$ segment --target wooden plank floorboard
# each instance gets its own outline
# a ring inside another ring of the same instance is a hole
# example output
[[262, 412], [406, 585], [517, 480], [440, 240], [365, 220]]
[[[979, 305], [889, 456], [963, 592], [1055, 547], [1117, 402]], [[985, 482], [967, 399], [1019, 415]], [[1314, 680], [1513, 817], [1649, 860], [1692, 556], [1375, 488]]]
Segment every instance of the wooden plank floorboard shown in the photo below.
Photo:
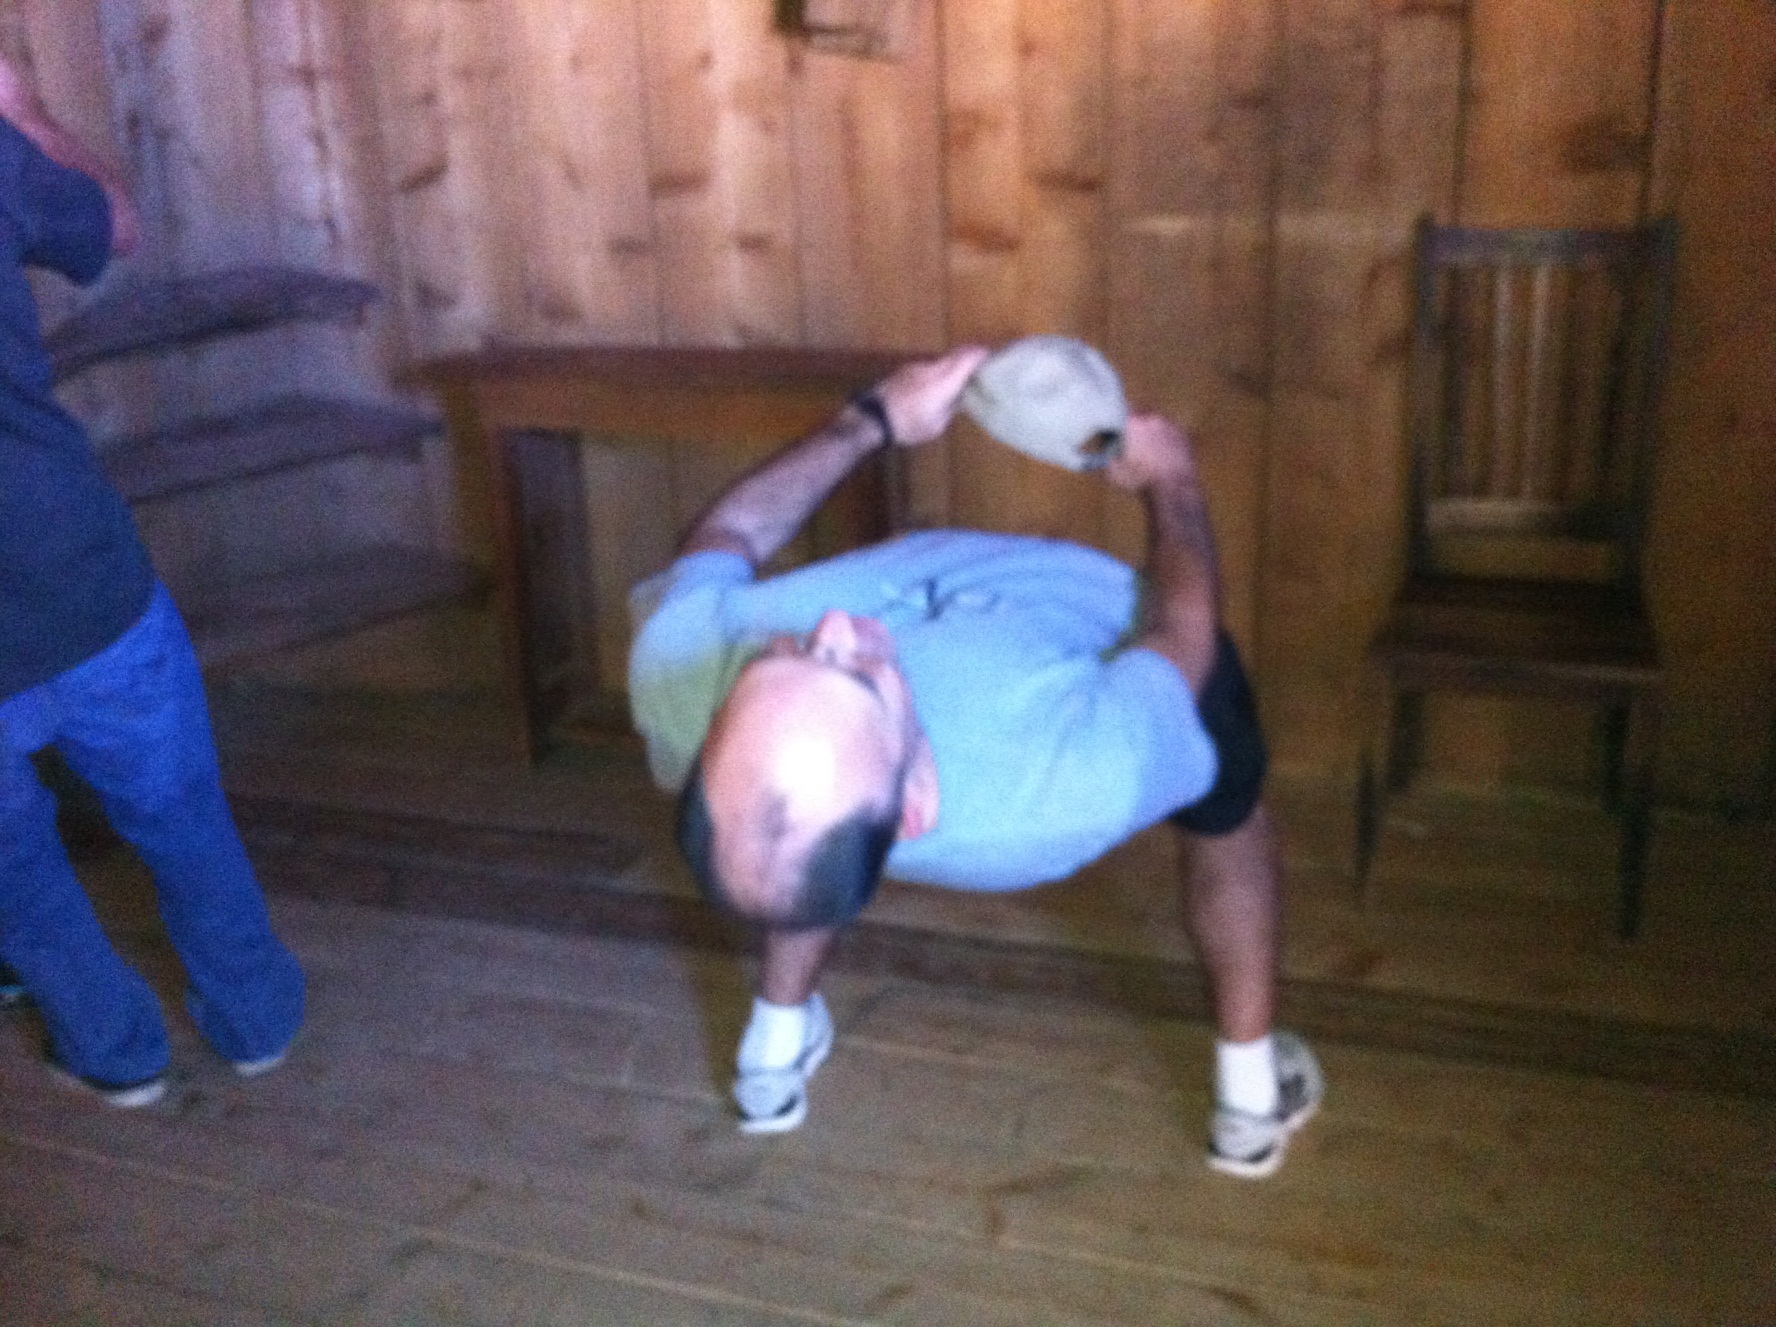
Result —
[[[741, 965], [719, 955], [280, 897], [275, 913], [312, 977], [311, 1021], [289, 1066], [261, 1081], [238, 1082], [174, 1020], [182, 1089], [165, 1109], [111, 1113], [45, 1085], [23, 1019], [0, 1042], [0, 1179], [13, 1249], [48, 1267], [96, 1266], [115, 1278], [165, 1276], [168, 1291], [324, 1322], [1488, 1323], [1725, 1322], [1776, 1301], [1767, 1253], [1776, 1225], [1776, 1123], [1770, 1103], [1323, 1045], [1333, 1095], [1275, 1180], [1252, 1186], [1212, 1175], [1199, 1164], [1209, 1058], [1206, 1028], [1072, 1001], [964, 991], [839, 973], [831, 991], [842, 1034], [803, 1131], [777, 1140], [734, 1133], [722, 1091], [745, 988]], [[172, 1006], [177, 972], [160, 959], [142, 964]], [[152, 940], [133, 923], [125, 946], [153, 960]]]
[[384, 1288], [352, 1314], [338, 1320], [337, 1327], [380, 1327], [408, 1323], [430, 1327], [489, 1327], [522, 1324], [526, 1327], [582, 1327], [589, 1323], [645, 1327], [785, 1327], [805, 1323], [813, 1327], [851, 1327], [845, 1320], [772, 1302], [662, 1281], [606, 1266], [595, 1259], [560, 1260], [532, 1253], [515, 1256], [500, 1245], [485, 1249], [450, 1241], [430, 1245]]
[[[807, 1224], [823, 1233], [802, 1237], [810, 1251], [772, 1254], [773, 1245], [754, 1233], [724, 1236], [726, 1226], [757, 1224], [758, 1212], [736, 1214], [731, 1198], [707, 1199], [714, 1207], [698, 1221], [661, 1221], [657, 1213], [675, 1212], [726, 1186], [707, 1166], [687, 1168], [697, 1181], [691, 1193], [667, 1191], [609, 1173], [589, 1176], [586, 1158], [555, 1167], [529, 1147], [522, 1151], [522, 1182], [454, 1134], [441, 1157], [427, 1148], [416, 1173], [434, 1174], [436, 1165], [466, 1165], [475, 1176], [474, 1223], [409, 1232], [413, 1242], [449, 1246], [453, 1256], [467, 1252], [475, 1262], [499, 1247], [513, 1260], [557, 1271], [564, 1267], [617, 1269], [615, 1275], [665, 1283], [676, 1277], [687, 1290], [700, 1282], [690, 1274], [696, 1265], [707, 1265], [709, 1275], [736, 1280], [731, 1268], [750, 1268], [760, 1286], [741, 1298], [754, 1298], [771, 1285], [791, 1284], [805, 1302], [820, 1284], [833, 1283], [820, 1297], [827, 1306], [806, 1320], [939, 1322], [956, 1321], [1082, 1322], [1092, 1320], [1029, 1304], [992, 1306], [947, 1298], [939, 1286], [906, 1287], [904, 1266], [864, 1275], [848, 1262], [833, 1271], [822, 1248], [838, 1214], [822, 1213]], [[282, 1201], [335, 1208], [342, 1198], [331, 1190], [316, 1198], [306, 1177], [292, 1188], [260, 1170], [265, 1155], [295, 1136], [332, 1148], [348, 1146], [324, 1126], [318, 1136], [292, 1119], [286, 1129], [242, 1127], [242, 1115], [263, 1115], [269, 1085], [253, 1085], [257, 1105], [209, 1117], [210, 1136], [225, 1130], [249, 1165], [248, 1183], [258, 1193], [276, 1193]], [[355, 1105], [366, 1114], [379, 1156], [354, 1158], [380, 1176], [391, 1172], [387, 1153], [408, 1154], [406, 1141], [429, 1131], [414, 1127], [412, 1115], [390, 1118], [387, 1100], [374, 1085]], [[120, 1161], [117, 1169], [161, 1178], [170, 1172], [166, 1156], [158, 1153], [154, 1162]], [[540, 1207], [547, 1211], [545, 1227], [514, 1246], [512, 1231]], [[379, 1078], [362, 1064], [348, 1065], [340, 1080], [361, 1086]], [[125, 1130], [112, 1138], [135, 1139], [156, 1113], [129, 1117]], [[852, 1237], [851, 1247], [868, 1250], [880, 1242], [879, 1230]], [[399, 1076], [426, 1079], [412, 1064], [387, 1056]], [[654, 1165], [648, 1169], [681, 1177], [687, 1167]], [[326, 1057], [332, 1048], [308, 1044], [305, 1055]], [[977, 1253], [978, 1260], [996, 1263], [999, 1257], [989, 1250]], [[1185, 1298], [1211, 1302], [1214, 1297], [1191, 1291]], [[636, 1226], [649, 1233], [640, 1246], [635, 1245]], [[782, 1321], [804, 1319], [787, 1306]], [[889, 1302], [898, 1307], [893, 1316], [879, 1316]], [[201, 1192], [216, 1187], [214, 1179], [195, 1185]], [[307, 1166], [288, 1165], [291, 1180]], [[658, 1321], [689, 1320], [665, 1312]], [[686, 1238], [694, 1245], [688, 1252], [678, 1246]], [[180, 1116], [189, 1123], [194, 1113], [185, 1108]], [[1188, 1320], [1212, 1320], [1192, 1312]], [[494, 1170], [502, 1179], [485, 1179]]]
[[81, 1264], [120, 1279], [167, 1286], [223, 1303], [240, 1304], [307, 1321], [328, 1318], [381, 1277], [390, 1260], [398, 1256], [402, 1235], [368, 1228], [363, 1221], [318, 1215], [272, 1197], [243, 1191], [228, 1181], [198, 1180], [181, 1171], [119, 1159], [113, 1147], [89, 1148], [11, 1130], [0, 1144], [0, 1203], [9, 1214], [9, 1243]]
[[[396, 1287], [408, 1282], [405, 1249], [418, 1249], [449, 1264], [501, 1261], [657, 1287], [674, 1284], [694, 1300], [713, 1276], [729, 1288], [708, 1298], [756, 1303], [769, 1287], [789, 1285], [805, 1310], [781, 1304], [782, 1320], [933, 1322], [1241, 1321], [1221, 1311], [1253, 1296], [1202, 1286], [1165, 1269], [1107, 1260], [1080, 1265], [1070, 1253], [1007, 1249], [997, 1242], [915, 1232], [900, 1222], [884, 1234], [880, 1222], [738, 1200], [704, 1176], [692, 1191], [666, 1189], [608, 1175], [594, 1182], [557, 1176], [567, 1195], [558, 1197], [549, 1177], [534, 1176], [524, 1185], [482, 1180], [459, 1220], [408, 1231]], [[1066, 1312], [1054, 1301], [1072, 1298], [1095, 1306], [1109, 1281], [1124, 1312], [1113, 1318]], [[124, 1161], [114, 1169], [166, 1179], [167, 1168]], [[278, 1188], [276, 1201], [311, 1208], [315, 1200]], [[997, 1192], [1027, 1192], [1041, 1185], [1019, 1175]], [[673, 1322], [693, 1319], [681, 1309], [644, 1319], [598, 1319]], [[327, 1321], [377, 1321], [374, 1309], [361, 1314], [327, 1314]], [[1307, 1321], [1383, 1320], [1331, 1315], [1322, 1304]], [[833, 1239], [844, 1228], [846, 1256], [834, 1267]], [[380, 1121], [380, 1137], [401, 1133], [400, 1121]], [[452, 1154], [476, 1165], [475, 1151], [458, 1146]], [[981, 1282], [994, 1286], [995, 1301], [981, 1301]], [[1042, 1292], [1038, 1303], [1024, 1300], [1034, 1286]], [[273, 1136], [259, 1138], [260, 1149], [276, 1145]], [[213, 1181], [196, 1186], [201, 1194], [218, 1188]], [[349, 1221], [349, 1215], [329, 1208], [327, 1216]], [[176, 1203], [179, 1184], [167, 1188]], [[871, 1270], [851, 1265], [861, 1257]]]
[[167, 1324], [227, 1323], [230, 1327], [299, 1327], [301, 1320], [248, 1305], [199, 1295], [164, 1284], [164, 1276], [142, 1278], [97, 1267], [80, 1258], [63, 1258], [14, 1247], [6, 1249], [5, 1274], [0, 1276], [0, 1321], [32, 1327], [163, 1327]]
[[[232, 1323], [257, 1316], [259, 1303], [272, 1321], [353, 1324], [476, 1322], [599, 1322], [748, 1324], [830, 1320], [783, 1303], [749, 1298], [733, 1290], [637, 1272], [599, 1252], [565, 1257], [503, 1237], [479, 1238], [431, 1226], [405, 1225], [279, 1191], [248, 1190], [97, 1152], [57, 1148], [30, 1138], [13, 1146], [34, 1154], [32, 1173], [62, 1210], [106, 1211], [105, 1228], [63, 1222], [51, 1229], [22, 1228], [15, 1236], [21, 1244], [78, 1248], [84, 1268], [101, 1267], [107, 1283], [141, 1283], [176, 1268], [179, 1280], [199, 1286], [150, 1321]], [[133, 1181], [155, 1191], [148, 1201], [83, 1201], [88, 1183], [129, 1194]], [[36, 1275], [54, 1276], [57, 1258], [38, 1255]], [[375, 1277], [350, 1276], [353, 1263], [375, 1270]], [[465, 1265], [475, 1271], [465, 1283], [459, 1274]], [[473, 1307], [478, 1299], [486, 1305], [485, 1319]]]

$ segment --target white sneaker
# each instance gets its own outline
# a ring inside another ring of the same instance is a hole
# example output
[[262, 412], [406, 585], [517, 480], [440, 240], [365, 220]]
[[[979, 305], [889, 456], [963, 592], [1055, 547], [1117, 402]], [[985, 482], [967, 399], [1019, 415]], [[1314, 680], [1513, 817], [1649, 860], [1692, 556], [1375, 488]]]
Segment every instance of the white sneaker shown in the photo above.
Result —
[[798, 1127], [807, 1118], [807, 1083], [832, 1049], [834, 1029], [823, 998], [816, 992], [808, 1002], [809, 1013], [801, 1047], [791, 1064], [778, 1066], [740, 1062], [731, 1093], [742, 1114], [739, 1129], [745, 1134], [785, 1133]]
[[254, 1078], [274, 1070], [284, 1063], [288, 1054], [288, 1047], [269, 1055], [255, 1059], [230, 1061], [232, 1068], [237, 1075], [244, 1078]]
[[1224, 1107], [1217, 1108], [1212, 1121], [1208, 1165], [1219, 1172], [1244, 1178], [1263, 1178], [1275, 1172], [1282, 1163], [1288, 1139], [1315, 1115], [1324, 1097], [1324, 1078], [1318, 1062], [1306, 1044], [1293, 1034], [1279, 1031], [1272, 1034], [1277, 1067], [1279, 1102], [1274, 1114], [1262, 1117]]
[[133, 1083], [117, 1083], [78, 1075], [50, 1057], [45, 1064], [53, 1079], [71, 1089], [93, 1095], [112, 1107], [123, 1109], [134, 1109], [149, 1106], [161, 1100], [167, 1092], [167, 1075], [163, 1073]]

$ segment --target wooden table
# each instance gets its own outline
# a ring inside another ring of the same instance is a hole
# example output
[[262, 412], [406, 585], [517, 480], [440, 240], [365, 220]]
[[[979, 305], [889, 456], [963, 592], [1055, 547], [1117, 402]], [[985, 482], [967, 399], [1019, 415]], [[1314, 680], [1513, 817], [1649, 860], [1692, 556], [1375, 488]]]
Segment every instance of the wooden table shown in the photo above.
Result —
[[[626, 727], [627, 592], [630, 586], [668, 564], [685, 529], [727, 484], [785, 443], [810, 431], [907, 356], [806, 350], [600, 347], [505, 349], [439, 359], [420, 366], [420, 378], [439, 392], [460, 454], [483, 457], [500, 619], [516, 733], [524, 756], [534, 761], [565, 720]], [[905, 477], [899, 453], [883, 452], [882, 461], [847, 480], [779, 561], [786, 566], [870, 541], [902, 524]]]

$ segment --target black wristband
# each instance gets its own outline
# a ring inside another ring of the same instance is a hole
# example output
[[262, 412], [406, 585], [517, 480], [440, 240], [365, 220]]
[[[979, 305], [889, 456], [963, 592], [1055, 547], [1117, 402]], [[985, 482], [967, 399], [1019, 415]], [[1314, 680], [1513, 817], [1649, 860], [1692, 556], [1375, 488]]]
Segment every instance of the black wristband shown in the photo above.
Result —
[[883, 445], [891, 446], [895, 444], [896, 438], [884, 403], [874, 387], [854, 394], [850, 399], [850, 404], [879, 425], [882, 432]]

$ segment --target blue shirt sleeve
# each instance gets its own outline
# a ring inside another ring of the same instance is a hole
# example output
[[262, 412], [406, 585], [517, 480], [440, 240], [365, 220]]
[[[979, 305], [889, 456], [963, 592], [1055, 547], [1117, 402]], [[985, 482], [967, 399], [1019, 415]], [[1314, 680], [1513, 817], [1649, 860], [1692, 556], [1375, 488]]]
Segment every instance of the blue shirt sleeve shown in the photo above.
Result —
[[[97, 279], [109, 262], [112, 238], [111, 205], [101, 186], [87, 175], [58, 164], [28, 142], [19, 177], [21, 218], [24, 230], [24, 263], [50, 269], [82, 285]], [[18, 130], [7, 124], [8, 131], [18, 135]]]
[[731, 590], [753, 583], [751, 564], [736, 554], [712, 551], [689, 555], [631, 591], [630, 604], [634, 638], [629, 667], [629, 694], [633, 724], [646, 741], [651, 775], [662, 790], [675, 791], [684, 784], [713, 716], [748, 656], [728, 618], [726, 601]]

